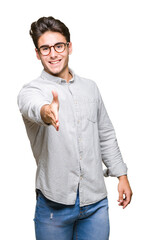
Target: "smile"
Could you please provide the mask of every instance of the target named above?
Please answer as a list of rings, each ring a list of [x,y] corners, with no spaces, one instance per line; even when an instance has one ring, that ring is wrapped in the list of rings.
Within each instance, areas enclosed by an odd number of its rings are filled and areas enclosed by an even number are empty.
[[[61,60],[62,59],[55,61],[49,61],[50,64],[56,64],[60,62]]]

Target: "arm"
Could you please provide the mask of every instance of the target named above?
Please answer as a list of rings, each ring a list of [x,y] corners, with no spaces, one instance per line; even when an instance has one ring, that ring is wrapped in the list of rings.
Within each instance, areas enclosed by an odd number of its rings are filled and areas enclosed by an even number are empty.
[[[18,96],[18,103],[19,109],[24,118],[28,119],[29,121],[42,125],[46,126],[50,124],[54,125],[54,127],[58,129],[59,126],[58,121],[58,109],[59,107],[58,96],[56,92],[52,91],[52,95],[47,99],[46,99],[41,90],[37,87],[33,86],[29,84],[30,85],[25,85],[21,90]]]
[[[111,122],[106,110],[98,88],[97,89],[99,99],[98,118],[98,126],[100,143],[102,156],[102,160],[105,165],[108,169],[104,171],[104,175],[107,176],[111,176],[118,177],[119,181],[118,187],[119,197],[118,201],[120,202],[118,206],[123,206],[124,209],[129,203],[130,203],[132,195],[132,191],[130,187],[129,182],[127,178],[127,167],[122,158],[122,156],[118,145],[114,128]],[[125,198],[122,197],[125,196]]]
[[[108,115],[102,99],[99,92],[99,97],[98,116],[98,128],[100,144],[102,159],[102,160],[104,164],[107,168],[108,169],[104,171],[104,175],[107,177],[108,176],[117,177],[128,174],[127,173],[127,167],[123,160],[118,144],[114,128]]]

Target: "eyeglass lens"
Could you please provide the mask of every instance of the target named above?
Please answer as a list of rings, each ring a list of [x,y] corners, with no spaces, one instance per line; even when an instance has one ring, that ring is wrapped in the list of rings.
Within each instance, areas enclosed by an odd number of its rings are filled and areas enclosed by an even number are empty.
[[[42,46],[40,49],[41,54],[44,55],[48,55],[50,52],[51,51],[51,47],[54,47],[55,51],[59,53],[64,51],[65,49],[65,47],[67,43],[57,43],[53,46]]]

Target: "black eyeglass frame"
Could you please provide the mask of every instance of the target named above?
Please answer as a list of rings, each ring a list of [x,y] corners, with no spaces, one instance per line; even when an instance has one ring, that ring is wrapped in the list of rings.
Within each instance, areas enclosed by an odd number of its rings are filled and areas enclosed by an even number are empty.
[[[65,51],[67,45],[68,47],[69,43],[70,42],[63,43],[65,42],[59,42],[51,46],[47,45],[43,45],[36,49],[41,53],[39,54],[41,54],[44,56],[45,56],[49,55],[51,51],[52,46],[57,53],[61,53]],[[44,55],[40,52],[42,51],[39,50],[44,47],[48,47],[49,49],[49,53],[45,55]],[[62,51],[58,51],[55,49],[55,45],[56,46],[60,44],[63,44],[64,46],[64,50]]]

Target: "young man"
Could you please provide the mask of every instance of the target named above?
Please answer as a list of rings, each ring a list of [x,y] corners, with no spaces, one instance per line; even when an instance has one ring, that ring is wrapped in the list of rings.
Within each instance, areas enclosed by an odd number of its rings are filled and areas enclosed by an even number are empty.
[[[69,240],[73,239],[92,240],[109,240],[109,228],[108,205],[107,193],[104,181],[102,163],[103,162],[107,168],[104,172],[104,176],[116,176],[119,180],[118,188],[119,194],[119,205],[125,208],[131,201],[132,192],[127,177],[127,168],[122,158],[117,142],[114,129],[107,113],[97,85],[93,80],[82,78],[75,74],[68,66],[69,56],[72,51],[72,45],[68,28],[62,22],[51,17],[43,17],[36,22],[32,23],[30,33],[34,43],[37,57],[41,62],[44,68],[40,77],[26,85],[22,88],[18,96],[18,102],[19,108],[22,114],[33,153],[37,164],[36,183],[37,201],[34,221],[35,225],[36,239],[41,240]]]

